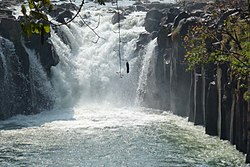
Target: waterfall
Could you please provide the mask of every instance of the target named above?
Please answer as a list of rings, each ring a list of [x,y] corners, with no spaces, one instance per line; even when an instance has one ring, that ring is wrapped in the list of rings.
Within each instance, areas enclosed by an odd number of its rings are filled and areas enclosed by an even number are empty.
[[[7,65],[10,64],[11,59],[9,59],[13,56],[11,55],[15,55],[15,51],[13,43],[6,39],[2,37],[0,37],[0,54],[2,63],[3,71],[4,84],[8,83],[8,81],[10,77],[11,66]]]
[[[0,95],[0,119],[4,119],[17,114],[29,114],[36,113],[40,111],[45,109],[49,109],[52,105],[53,97],[53,89],[47,76],[39,60],[39,55],[36,54],[35,51],[28,49],[25,45],[23,40],[21,43],[24,49],[24,53],[18,55],[14,45],[12,42],[2,37],[0,37]]]
[[[42,66],[39,59],[39,55],[36,54],[35,50],[32,50],[26,47],[24,43],[22,43],[23,46],[25,50],[28,55],[30,65],[29,66],[29,78],[31,94],[31,107],[33,108],[33,112],[37,112],[40,110],[49,109],[51,106],[51,102],[53,102],[54,95],[53,93],[53,89],[51,83],[48,78],[47,75]]]
[[[134,105],[138,83],[139,70],[138,65],[138,59],[134,54],[136,47],[137,38],[141,32],[145,31],[143,26],[145,14],[145,12],[135,12],[126,16],[126,19],[121,21],[120,25],[121,35],[121,62],[121,78],[119,73],[120,65],[118,54],[118,46],[119,42],[118,37],[118,33],[119,29],[118,24],[112,25],[111,20],[112,16],[111,9],[103,8],[101,9],[91,8],[89,9],[85,9],[81,14],[90,27],[91,26],[100,37],[96,36],[94,32],[90,28],[84,24],[80,18],[76,18],[70,25],[58,27],[57,29],[52,32],[51,40],[57,53],[60,57],[60,62],[57,66],[52,68],[52,82],[55,88],[56,97],[56,107],[71,107],[79,104],[80,105],[92,103],[105,104],[111,104],[120,106],[127,105]],[[129,62],[130,66],[130,73],[126,74],[126,62]]]
[[[3,55],[2,47],[0,47],[0,53],[2,65],[3,71],[2,69],[3,75],[3,80],[4,78],[3,83],[4,85],[8,79],[8,74],[7,65],[7,61],[4,54]],[[0,40],[2,41],[2,37]]]
[[[18,76],[23,77],[21,73],[20,72],[20,62],[18,57],[15,52],[14,44],[10,41],[2,37],[0,37],[0,119],[11,113],[14,107],[14,104],[20,99],[22,95],[18,93],[21,88],[19,84],[18,86],[17,83],[13,82]]]
[[[145,95],[149,93],[147,90],[147,88],[150,84],[149,85],[149,76],[151,76],[155,77],[154,73],[155,63],[155,59],[156,57],[154,53],[157,40],[155,39],[148,44],[146,48],[146,52],[144,56],[143,54],[142,60],[143,58],[141,72],[139,76],[138,87],[136,91],[137,91],[136,101],[136,105],[141,106],[139,105],[143,105],[143,103],[145,100]],[[151,80],[151,88],[153,88],[153,84],[154,80],[153,81]]]
[[[4,109],[4,106],[6,99],[9,97],[5,98],[3,97],[8,94],[7,93],[7,92],[9,89],[8,81],[9,79],[8,69],[7,62],[6,58],[4,54],[4,49],[3,51],[5,43],[9,42],[8,41],[1,37],[0,38],[0,46],[1,44],[0,51],[0,81],[0,108],[3,109]]]

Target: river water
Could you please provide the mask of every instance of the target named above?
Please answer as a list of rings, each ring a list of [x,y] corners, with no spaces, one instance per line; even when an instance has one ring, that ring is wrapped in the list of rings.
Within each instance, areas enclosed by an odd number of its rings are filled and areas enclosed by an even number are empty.
[[[154,90],[153,86],[148,88],[149,81],[154,83],[154,69],[153,65],[155,41],[150,42],[138,56],[134,55],[137,39],[140,33],[145,32],[144,25],[145,12],[134,12],[126,16],[125,20],[121,21],[120,26],[110,24],[115,9],[108,7],[102,8],[89,5],[80,13],[86,24],[78,17],[70,25],[58,27],[51,35],[51,40],[60,59],[60,63],[51,69],[51,80],[54,90],[49,89],[49,93],[56,103],[53,110],[30,116],[17,116],[5,121],[0,121],[0,167],[7,167],[97,167],[101,166],[112,167],[193,167],[244,166],[245,157],[226,141],[222,141],[217,138],[205,135],[202,127],[194,126],[185,119],[174,115],[167,111],[138,107],[143,100],[143,94],[147,93],[147,89]],[[38,62],[34,60],[32,66],[35,70],[41,68]],[[126,73],[125,62],[130,63],[130,74]],[[99,36],[94,33],[88,26],[92,27]],[[119,43],[121,60],[118,55]],[[118,37],[119,27],[120,31],[120,43]],[[41,81],[40,85],[47,82]]]
[[[120,166],[149,167],[153,166],[158,167],[191,167],[198,166],[202,167],[235,166],[244,166],[244,156],[226,141],[222,141],[215,137],[211,137],[204,134],[204,129],[200,127],[195,127],[184,119],[173,115],[171,113],[153,109],[141,108],[115,108],[108,106],[96,107],[97,105],[64,110],[62,115],[59,111],[47,112],[32,116],[18,116],[1,123],[0,140],[1,145],[0,158],[0,167],[7,167],[31,166],[42,167],[47,166],[60,167],[91,166],[95,167],[100,166],[115,167]]]

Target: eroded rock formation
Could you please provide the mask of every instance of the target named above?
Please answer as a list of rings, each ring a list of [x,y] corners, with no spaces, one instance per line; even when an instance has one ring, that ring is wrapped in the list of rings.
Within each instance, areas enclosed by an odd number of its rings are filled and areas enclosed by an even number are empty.
[[[250,144],[249,117],[249,103],[243,99],[243,94],[246,90],[240,87],[241,82],[237,81],[228,74],[228,68],[226,64],[224,65],[211,64],[197,68],[190,72],[186,71],[187,67],[184,61],[184,56],[186,52],[183,41],[184,36],[186,35],[191,26],[201,19],[208,19],[211,14],[209,10],[214,7],[212,3],[193,3],[192,2],[179,7],[174,6],[162,9],[155,8],[149,11],[145,20],[145,29],[150,33],[156,33],[158,45],[156,69],[157,84],[162,90],[157,92],[160,94],[164,93],[166,98],[161,101],[160,108],[172,110],[175,114],[187,117],[189,121],[194,122],[195,125],[200,125],[204,126],[207,134],[220,137],[221,139],[228,140],[233,144],[235,144],[237,149],[242,152],[247,154],[247,162],[250,162],[249,154],[250,150]],[[230,9],[224,13],[220,19],[213,24],[218,27],[230,15],[238,11],[237,9]],[[147,106],[151,108],[156,106]],[[152,12],[155,15],[151,16]],[[249,83],[246,82],[249,88]]]

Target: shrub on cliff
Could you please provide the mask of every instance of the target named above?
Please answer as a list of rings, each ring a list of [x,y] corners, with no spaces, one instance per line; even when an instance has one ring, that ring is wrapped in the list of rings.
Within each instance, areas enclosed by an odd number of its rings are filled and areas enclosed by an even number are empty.
[[[211,18],[204,20],[197,23],[190,29],[188,33],[184,38],[185,43],[187,51],[185,58],[190,70],[202,65],[210,63],[223,64],[228,65],[231,71],[232,76],[239,80],[246,81],[250,74],[250,40],[249,42],[250,34],[250,15],[249,10],[244,8],[244,6],[238,6],[234,9],[225,10],[229,7],[232,8],[231,4],[224,4],[222,7],[221,3],[217,9],[216,7],[214,12],[213,10]],[[249,92],[245,92],[245,99],[249,101]],[[222,11],[218,15],[216,11]]]

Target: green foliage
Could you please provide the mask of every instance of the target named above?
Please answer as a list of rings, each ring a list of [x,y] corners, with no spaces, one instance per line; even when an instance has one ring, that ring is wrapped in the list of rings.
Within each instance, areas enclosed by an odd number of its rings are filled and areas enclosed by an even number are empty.
[[[240,77],[248,75],[250,71],[250,43],[249,39],[250,35],[250,31],[249,24],[248,20],[242,20],[238,17],[237,19],[233,16],[224,21],[223,27],[216,29],[212,29],[205,25],[205,23],[199,23],[191,29],[187,35],[184,39],[187,51],[185,59],[189,66],[189,69],[192,70],[196,66],[201,64],[214,63],[224,64],[222,63],[229,63],[233,70],[234,74]]]
[[[209,54],[206,47],[206,42],[208,38],[208,36],[206,32],[208,28],[201,23],[198,23],[198,24],[192,27],[192,28],[184,38],[185,45],[187,52],[185,56],[185,60],[187,61],[188,65],[188,69],[191,70],[198,66],[202,64],[205,64],[211,61],[213,61],[209,55]]]
[[[52,11],[53,9],[53,5],[50,0],[28,0],[28,5],[26,5],[22,4],[21,9],[21,11],[24,16],[21,21],[21,26],[23,30],[23,31],[28,37],[32,35],[33,34],[39,34],[41,37],[41,41],[43,44],[44,36],[44,35],[50,33],[50,27],[52,24],[56,26],[58,26],[69,23],[71,21],[79,14],[84,3],[84,1],[82,1],[82,2],[79,9],[76,14],[69,22],[65,23],[61,23],[57,25],[49,21],[48,17],[48,13]],[[105,0],[98,0],[99,5],[105,5]]]
[[[54,8],[53,7],[50,1],[51,0],[28,0],[28,9],[25,8],[27,7],[23,4],[21,7],[21,10],[24,16],[24,17],[21,21],[21,26],[23,30],[23,31],[28,37],[32,35],[33,34],[39,34],[41,37],[41,43],[45,42],[44,41],[44,35],[48,33],[50,33],[50,22],[49,22],[47,14],[46,15],[45,11],[50,11]]]
[[[248,91],[247,91],[243,94],[243,98],[247,101],[250,101],[250,92]]]
[[[225,19],[222,25],[216,26],[211,26],[214,22],[209,23],[204,21],[198,23],[189,30],[188,34],[184,37],[184,41],[187,52],[185,56],[185,60],[188,65],[188,69],[191,70],[203,64],[213,63],[220,64],[228,64],[233,75],[236,79],[247,80],[248,77],[250,77],[250,24],[249,11],[247,14],[242,12],[230,16]],[[210,20],[218,20],[221,15],[213,14],[213,18]],[[245,94],[245,99],[249,99],[249,92]]]

